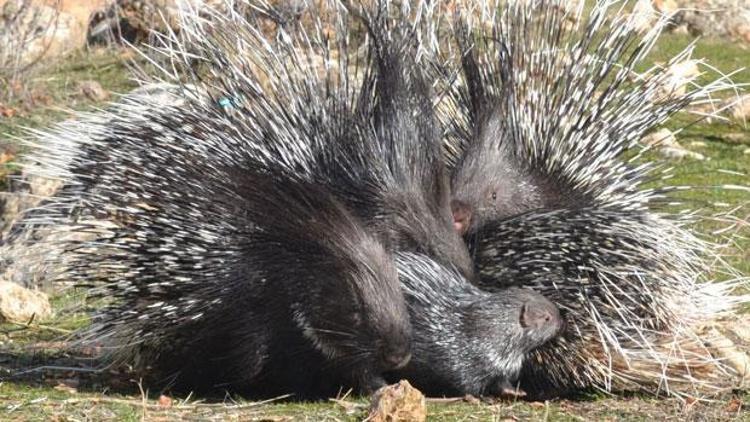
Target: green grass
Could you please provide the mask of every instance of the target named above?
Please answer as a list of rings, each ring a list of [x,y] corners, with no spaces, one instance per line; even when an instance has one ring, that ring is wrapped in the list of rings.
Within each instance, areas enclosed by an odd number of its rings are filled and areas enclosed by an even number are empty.
[[[700,210],[704,213],[717,213],[726,212],[738,206],[744,206],[735,213],[736,217],[747,219],[750,214],[750,192],[723,188],[726,184],[750,187],[750,154],[744,152],[750,150],[750,123],[717,120],[707,121],[696,115],[681,113],[672,118],[665,126],[672,131],[678,131],[677,138],[681,145],[704,155],[708,160],[702,161],[688,159],[665,163],[673,167],[672,177],[663,184],[693,186],[698,188],[678,195],[687,208]],[[750,48],[746,45],[716,39],[704,38],[697,41],[693,53],[694,59],[703,59],[724,74],[734,73],[730,79],[738,85],[750,83],[750,69],[741,69],[750,66]],[[649,60],[655,62],[665,62],[686,47],[694,38],[688,35],[674,34],[664,34],[651,52]],[[734,246],[727,251],[729,263],[743,274],[750,275],[750,240],[745,229],[744,236],[737,236],[732,239]],[[726,226],[726,223],[706,222],[699,226],[699,230],[707,234]],[[721,75],[708,71],[699,79],[699,83],[706,83]],[[719,94],[723,98],[731,98],[737,94],[729,91]],[[709,235],[708,238],[720,242],[726,242],[724,238]]]
[[[144,416],[148,420],[221,420],[358,421],[367,417],[369,404],[365,398],[348,398],[342,401],[258,403],[232,399],[212,403],[195,400],[173,399],[171,406],[162,406],[154,396],[144,400],[139,394],[96,393],[76,391],[59,383],[50,382],[48,386],[38,387],[7,383],[0,384],[0,410],[3,420],[44,421],[60,418],[64,420],[141,420]],[[459,399],[455,402],[439,403],[427,401],[428,421],[454,421],[458,420],[477,421],[544,420],[562,421],[605,420],[643,421],[647,419],[658,420],[743,420],[748,416],[727,403],[698,403],[687,405],[673,399],[624,398],[599,398],[595,400],[562,400],[546,402],[518,402],[506,401],[470,403]]]
[[[43,374],[33,374],[20,381],[0,381],[0,420],[139,420],[143,418],[158,420],[192,419],[325,420],[361,420],[366,414],[367,400],[359,398],[338,404],[332,402],[251,404],[240,399],[223,403],[200,403],[191,398],[187,403],[166,408],[158,406],[156,396],[150,395],[144,403],[134,380],[96,376],[60,371]],[[729,395],[712,404],[698,403],[688,406],[674,399],[656,399],[638,396],[613,398],[601,395],[592,395],[580,400],[559,400],[550,402],[440,403],[431,402],[428,406],[430,420],[441,421],[462,420],[620,420],[749,419],[750,415],[737,412]],[[712,187],[727,184],[750,185],[750,154],[742,153],[750,147],[750,128],[738,124],[701,122],[688,127],[677,136],[683,145],[708,157],[707,161],[684,160],[672,162],[674,176],[667,184],[682,184],[707,187],[684,195],[689,207],[715,213],[750,201],[750,193]],[[43,70],[34,81],[36,91],[49,95],[49,104],[25,108],[23,104],[10,104],[21,112],[16,118],[0,118],[0,134],[21,135],[24,127],[43,127],[71,116],[68,109],[85,110],[101,106],[77,95],[74,88],[79,80],[97,80],[108,91],[125,93],[133,87],[118,52],[101,51],[92,53],[78,52]],[[71,363],[71,357],[54,347],[54,342],[69,332],[86,324],[85,315],[61,312],[60,316],[39,326],[0,325],[0,369],[6,366],[33,366],[47,363],[65,366]],[[704,58],[726,73],[750,63],[750,50],[739,45],[705,38],[696,44],[695,57]],[[690,40],[688,36],[666,34],[651,54],[651,59],[662,62],[683,48]],[[740,238],[731,251],[730,262],[745,274],[750,275],[750,240]],[[672,129],[683,128],[694,120],[692,116],[678,115],[666,125]],[[74,298],[63,296],[54,299],[55,309],[68,308]],[[745,71],[732,78],[739,83],[750,83],[750,72]],[[716,225],[706,223],[702,228],[708,233]],[[725,170],[742,173],[746,176],[726,175]],[[750,212],[747,208],[737,213],[745,218]],[[748,397],[743,395],[736,399],[747,404]],[[691,142],[703,142],[705,146],[691,146]]]
[[[90,80],[99,82],[105,90],[114,93],[126,93],[137,85],[130,79],[121,51],[99,50],[90,51],[76,50],[63,58],[42,68],[30,82],[34,100],[24,103],[16,101],[5,105],[17,110],[18,114],[10,118],[0,118],[0,135],[23,135],[23,127],[43,127],[72,116],[73,110],[88,110],[99,105],[78,93],[76,87],[78,82]]]
[[[113,93],[125,93],[137,86],[130,78],[123,56],[123,52],[102,49],[91,51],[77,50],[56,61],[42,65],[41,69],[28,81],[30,94],[24,101],[16,100],[3,105],[14,110],[15,114],[11,117],[0,117],[0,154],[5,148],[19,154],[23,152],[23,147],[14,142],[14,138],[23,136],[27,128],[42,128],[72,117],[75,111],[91,110],[98,106],[104,106],[94,102],[77,92],[77,82],[92,80],[99,82],[104,90]],[[5,175],[18,173],[20,169],[14,162],[0,163],[0,191],[5,190]]]

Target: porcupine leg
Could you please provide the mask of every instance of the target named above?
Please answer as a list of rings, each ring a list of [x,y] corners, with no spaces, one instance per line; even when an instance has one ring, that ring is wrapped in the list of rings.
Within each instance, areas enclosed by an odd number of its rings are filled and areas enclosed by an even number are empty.
[[[382,375],[371,374],[370,376],[364,377],[360,384],[362,394],[370,395],[379,389],[388,384]]]

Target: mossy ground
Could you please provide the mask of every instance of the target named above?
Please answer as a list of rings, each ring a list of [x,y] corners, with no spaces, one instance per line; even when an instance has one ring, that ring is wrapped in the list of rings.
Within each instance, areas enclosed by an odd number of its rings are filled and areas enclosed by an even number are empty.
[[[233,398],[211,402],[203,402],[191,397],[174,398],[171,406],[160,405],[153,394],[144,399],[135,380],[110,378],[59,370],[45,373],[33,372],[18,379],[0,381],[0,420],[171,420],[175,419],[216,420],[360,420],[366,415],[366,399],[308,403],[280,402],[257,404]],[[730,394],[713,403],[691,402],[635,396],[624,398],[591,394],[572,400],[559,400],[548,402],[429,402],[430,420],[621,420],[750,419],[744,408],[750,397]],[[0,117],[0,147],[21,154],[23,150],[5,135],[21,135],[24,127],[42,127],[69,117],[70,109],[85,110],[99,105],[75,93],[76,81],[97,80],[106,90],[118,93],[126,92],[136,85],[129,79],[122,52],[104,50],[76,53],[48,66],[32,80],[35,102],[4,104],[18,111],[14,117]],[[677,136],[683,145],[708,157],[706,161],[673,161],[674,176],[668,183],[706,186],[686,196],[690,207],[719,211],[744,205],[750,198],[750,193],[716,188],[720,185],[750,185],[750,153],[750,128],[742,123],[702,122],[689,126]],[[55,347],[57,341],[85,321],[81,314],[65,316],[28,327],[0,325],[0,370],[49,364],[63,366],[72,359]],[[727,72],[750,65],[750,50],[748,46],[717,40],[701,40],[696,44],[695,57],[705,58],[718,69]],[[750,275],[750,240],[739,236],[730,248],[730,262],[744,274]],[[652,54],[654,61],[663,61],[686,45],[691,39],[681,35],[665,35]],[[673,129],[682,127],[695,119],[689,116],[677,116],[667,126]],[[739,83],[750,83],[750,71],[743,71],[732,78]],[[0,174],[18,171],[12,161],[0,165]],[[736,216],[746,219],[750,211],[746,207],[736,212]],[[58,298],[54,305],[62,308],[67,298]],[[719,225],[706,224],[704,229],[708,233]],[[732,171],[746,176],[730,175],[725,171]]]

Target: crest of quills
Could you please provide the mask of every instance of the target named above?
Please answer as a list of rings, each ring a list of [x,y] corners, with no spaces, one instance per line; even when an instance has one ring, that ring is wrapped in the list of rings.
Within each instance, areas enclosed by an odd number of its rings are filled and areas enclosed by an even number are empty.
[[[746,281],[738,276],[722,283],[708,279],[722,261],[711,244],[702,240],[689,228],[700,216],[670,213],[664,204],[685,187],[644,188],[641,182],[657,176],[655,165],[644,160],[636,140],[676,112],[732,85],[724,79],[680,93],[662,92],[667,70],[658,67],[636,77],[634,70],[651,48],[667,18],[643,33],[622,2],[598,1],[588,13],[559,1],[467,1],[453,11],[430,1],[403,2],[377,0],[358,2],[308,2],[303,18],[264,32],[275,11],[266,2],[227,2],[220,11],[184,9],[178,32],[159,37],[149,51],[157,82],[176,84],[179,106],[162,106],[139,96],[126,98],[109,110],[39,134],[33,170],[66,181],[61,192],[25,222],[88,233],[88,239],[69,243],[55,263],[60,280],[73,280],[101,303],[90,326],[79,333],[80,343],[102,345],[111,364],[129,364],[150,386],[205,392],[230,390],[257,397],[292,392],[298,397],[324,397],[349,386],[363,393],[404,377],[431,394],[558,394],[583,388],[697,395],[726,388],[734,371],[709,352],[693,326],[728,314],[747,297],[730,294]],[[672,59],[674,64],[688,58],[689,50]]]

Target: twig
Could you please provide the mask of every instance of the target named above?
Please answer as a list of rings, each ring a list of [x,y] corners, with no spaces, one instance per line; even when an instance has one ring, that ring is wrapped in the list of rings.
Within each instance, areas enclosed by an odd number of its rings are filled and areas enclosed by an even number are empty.
[[[50,331],[55,332],[62,334],[71,334],[73,331],[42,324],[31,324],[31,322],[25,323],[10,322],[10,324],[20,327],[19,329],[5,331],[9,333],[12,332],[22,331],[26,329],[38,329]]]

